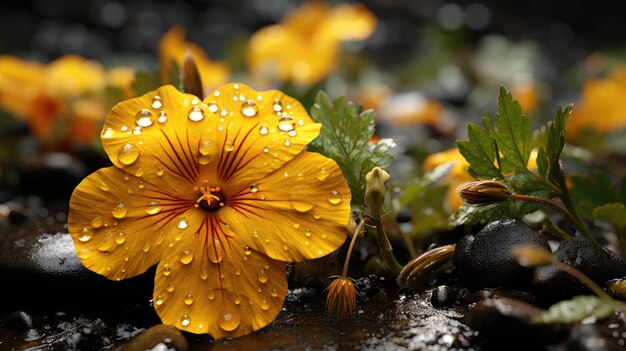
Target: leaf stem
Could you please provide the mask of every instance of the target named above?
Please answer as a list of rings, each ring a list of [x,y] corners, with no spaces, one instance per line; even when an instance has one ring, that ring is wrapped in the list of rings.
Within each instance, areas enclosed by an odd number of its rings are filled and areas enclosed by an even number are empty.
[[[350,244],[347,252],[346,255],[342,272],[342,277],[347,277],[348,268],[352,252],[354,248],[355,244],[363,229],[365,223],[362,219],[356,228],[352,236]]]
[[[364,217],[372,221],[373,226],[376,228],[376,242],[383,259],[383,261],[388,269],[395,275],[399,274],[403,267],[397,260],[393,252],[393,248],[391,245],[387,236],[380,216],[368,216]]]

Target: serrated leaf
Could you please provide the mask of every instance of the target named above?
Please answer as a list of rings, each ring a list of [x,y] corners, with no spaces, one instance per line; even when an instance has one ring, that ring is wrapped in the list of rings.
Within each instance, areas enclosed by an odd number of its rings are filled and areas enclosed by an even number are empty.
[[[626,209],[624,203],[611,203],[595,208],[592,213],[592,218],[595,220],[607,222],[615,227],[617,233],[624,233],[624,230],[626,230]]]
[[[615,312],[615,305],[599,298],[596,296],[585,296],[581,295],[568,300],[561,301],[551,306],[544,312],[532,317],[530,321],[531,324],[565,324],[579,321],[589,317],[594,317],[598,320],[603,319],[611,315]]]
[[[460,140],[456,142],[462,156],[468,161],[469,165],[468,172],[474,177],[478,179],[502,179],[503,177],[500,171],[494,163],[497,156],[496,146],[489,130],[491,126],[490,119],[487,117],[483,119],[484,129],[473,123],[468,124],[468,140]]]
[[[324,91],[319,91],[316,97],[316,101],[311,108],[310,112],[313,119],[323,125],[319,136],[308,146],[308,150],[318,152],[335,160],[341,169],[350,187],[352,194],[353,204],[364,205],[364,189],[365,175],[374,167],[388,168],[394,158],[390,150],[396,145],[392,139],[382,139],[375,142],[370,141],[375,131],[374,114],[373,110],[360,111],[359,107],[342,97],[332,100]]]
[[[495,135],[498,149],[504,156],[502,159],[502,171],[507,173],[526,169],[532,146],[532,137],[529,120],[522,114],[520,104],[513,99],[510,93],[505,89],[501,87],[498,99],[498,110],[495,119],[496,131]]]
[[[563,172],[559,161],[565,142],[565,129],[571,113],[571,105],[564,109],[559,106],[553,120],[548,125],[548,135],[546,147],[541,149],[546,153],[546,160],[542,161],[543,162],[547,161],[545,180],[565,188]]]

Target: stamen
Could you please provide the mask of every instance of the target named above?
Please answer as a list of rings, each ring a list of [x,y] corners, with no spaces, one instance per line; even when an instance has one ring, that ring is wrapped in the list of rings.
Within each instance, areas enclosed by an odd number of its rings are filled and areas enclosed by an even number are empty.
[[[202,195],[196,200],[195,208],[201,208],[209,211],[213,211],[218,209],[224,206],[223,195],[220,188],[216,187],[203,186],[199,188],[194,186],[194,191],[200,191]],[[203,182],[207,184],[207,181]]]

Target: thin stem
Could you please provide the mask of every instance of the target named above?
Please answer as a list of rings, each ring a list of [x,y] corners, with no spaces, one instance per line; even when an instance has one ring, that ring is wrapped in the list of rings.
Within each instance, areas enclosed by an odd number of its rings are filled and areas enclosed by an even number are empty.
[[[342,277],[347,277],[347,273],[350,260],[353,249],[357,240],[360,235],[360,233],[363,229],[364,225],[364,221],[362,219],[361,221],[356,228],[354,232],[348,249],[344,263],[342,274]]]
[[[400,233],[400,234],[404,241],[411,256],[411,258],[415,258],[418,256],[416,247],[409,234],[408,235],[405,231],[401,230],[397,223],[394,221],[390,220],[386,222],[392,225],[396,232]]]
[[[397,275],[401,271],[403,267],[397,260],[393,253],[393,249],[390,243],[383,226],[382,221],[380,216],[372,217],[366,217],[371,219],[376,229],[376,237],[377,245],[382,256],[384,262],[388,269],[393,273]]]
[[[569,211],[565,209],[555,202],[551,200],[532,196],[519,194],[513,194],[510,196],[514,199],[522,201],[527,201],[540,203],[548,205],[555,209],[565,216],[576,228],[580,233],[586,237],[592,242],[599,247],[601,247],[599,243],[593,237],[588,230],[576,216]]]

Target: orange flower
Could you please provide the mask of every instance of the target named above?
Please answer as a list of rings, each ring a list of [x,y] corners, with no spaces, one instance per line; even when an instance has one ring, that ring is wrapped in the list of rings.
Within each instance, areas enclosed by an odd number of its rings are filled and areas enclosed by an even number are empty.
[[[87,268],[114,280],[132,278],[158,263],[155,280],[154,305],[163,322],[193,333],[209,333],[216,338],[245,335],[270,323],[280,311],[287,292],[287,285],[284,261],[302,261],[330,254],[344,242],[350,215],[350,191],[340,169],[334,161],[319,154],[305,151],[305,146],[318,136],[321,126],[313,121],[300,103],[278,91],[257,92],[242,84],[229,84],[221,87],[202,101],[193,95],[181,93],[172,86],[165,86],[137,98],[120,103],[109,113],[102,131],[103,146],[115,166],[96,171],[77,186],[71,198],[68,225],[79,257]]]
[[[309,85],[317,82],[324,78],[331,72],[338,60],[341,41],[352,40],[364,40],[371,35],[376,25],[376,17],[362,4],[343,4],[330,9],[324,1],[308,1],[290,13],[279,23],[262,28],[253,35],[250,40],[247,55],[248,66],[253,76],[261,80],[267,80],[292,81],[300,85]]]
[[[162,82],[166,84],[170,82],[170,73],[173,63],[182,68],[183,58],[188,49],[191,53],[200,75],[204,91],[204,96],[208,95],[212,90],[227,82],[230,75],[230,69],[226,64],[210,60],[203,49],[196,44],[185,41],[185,29],[180,26],[174,26],[163,36],[159,42],[158,48],[160,65],[160,73]]]
[[[98,136],[106,108],[106,100],[103,90],[108,86],[116,86],[128,92],[134,78],[134,72],[129,68],[115,68],[111,73],[124,69],[126,78],[107,81],[107,72],[101,64],[76,55],[67,55],[45,65],[20,59],[12,56],[0,56],[0,106],[14,116],[27,122],[32,133],[40,141],[44,148],[55,148],[67,142],[86,144]]]
[[[626,106],[621,102],[626,92],[626,68],[616,69],[610,76],[605,78],[589,79],[583,86],[579,104],[574,105],[571,117],[567,127],[567,139],[574,140],[586,129],[592,130],[600,134],[605,134],[626,127]]]
[[[338,319],[343,319],[352,315],[356,305],[356,289],[352,280],[347,277],[337,277],[327,288],[328,293],[326,303],[327,310],[331,313],[335,312]]]

